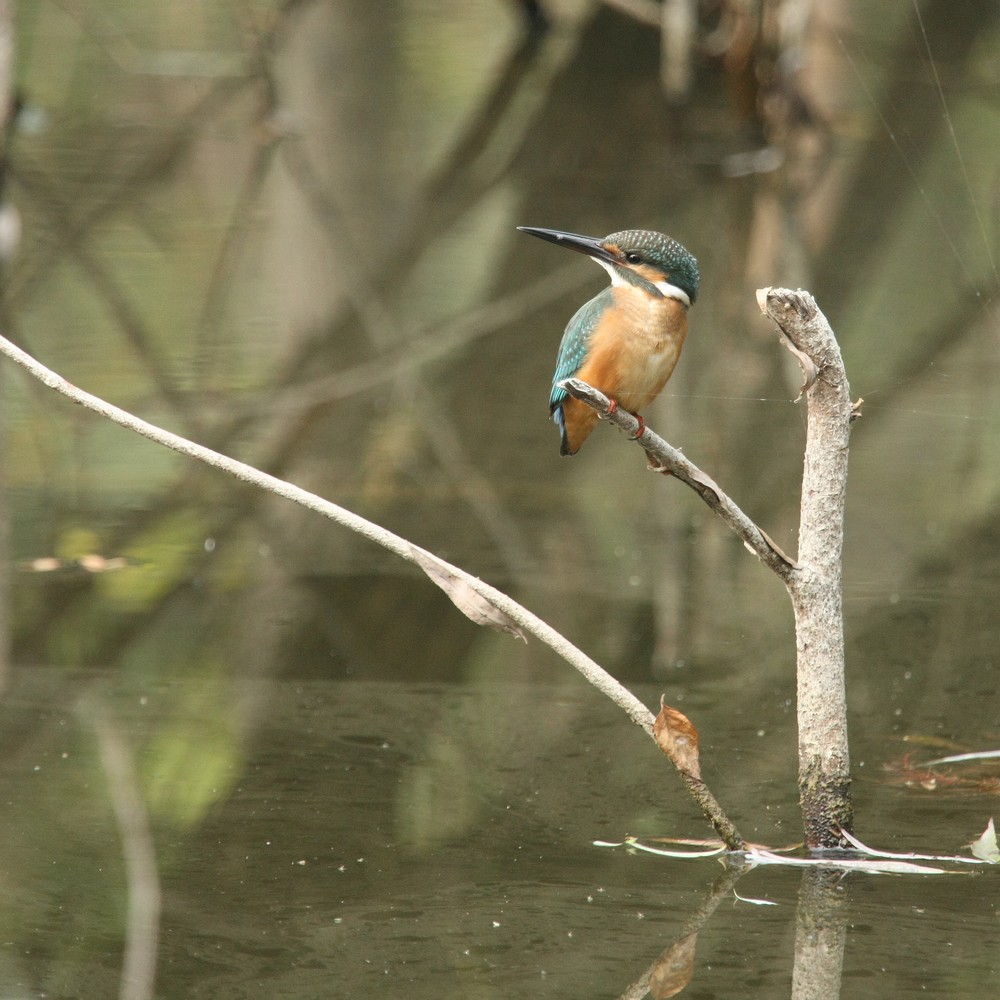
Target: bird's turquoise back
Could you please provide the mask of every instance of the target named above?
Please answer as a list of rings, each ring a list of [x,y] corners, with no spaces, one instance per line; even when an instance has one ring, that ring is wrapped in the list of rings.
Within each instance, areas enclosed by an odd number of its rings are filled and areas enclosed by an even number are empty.
[[[578,372],[586,357],[590,337],[604,312],[614,304],[613,289],[609,286],[578,309],[568,324],[560,344],[549,403],[550,412],[555,415],[557,423],[561,423],[560,419],[561,413],[555,413],[567,396],[566,392],[558,387],[558,382],[573,376]]]

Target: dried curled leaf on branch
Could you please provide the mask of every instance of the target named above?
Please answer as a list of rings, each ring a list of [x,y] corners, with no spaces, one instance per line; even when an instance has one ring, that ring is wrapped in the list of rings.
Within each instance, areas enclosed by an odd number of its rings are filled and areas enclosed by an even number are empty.
[[[465,579],[432,554],[411,544],[410,550],[416,563],[425,573],[449,598],[458,610],[476,624],[490,627],[495,630],[508,633],[527,643],[526,635],[509,616],[484,596],[473,589]]]

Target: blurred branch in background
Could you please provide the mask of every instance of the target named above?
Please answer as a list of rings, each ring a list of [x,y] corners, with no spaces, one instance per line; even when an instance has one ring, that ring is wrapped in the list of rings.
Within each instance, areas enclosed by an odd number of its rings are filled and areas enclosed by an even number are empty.
[[[196,380],[208,391],[228,360],[210,345],[233,291],[237,268],[279,150],[302,199],[323,227],[340,271],[346,276],[344,305],[317,334],[327,346],[358,322],[370,348],[372,381],[349,372],[341,384],[392,386],[401,372],[392,355],[421,357],[406,310],[402,326],[393,314],[401,309],[386,297],[424,264],[428,232],[440,237],[497,186],[548,91],[544,77],[558,71],[573,48],[571,39],[549,44],[539,63],[539,30],[527,31],[514,45],[485,97],[476,105],[441,164],[423,184],[424,192],[410,210],[408,223],[394,232],[389,264],[370,273],[353,248],[367,244],[352,233],[336,202],[353,200],[353,191],[335,191],[315,170],[290,118],[275,63],[295,18],[314,4],[292,1],[259,24],[250,23],[242,76],[216,80],[167,137],[145,152],[131,175],[118,182],[105,202],[78,209],[61,201],[43,173],[23,168],[22,181],[59,235],[51,255],[71,253],[106,303],[158,391],[184,419],[189,432],[222,448],[237,433],[279,442],[271,454],[286,466],[314,429],[320,406],[303,406],[303,400],[315,399],[306,371],[317,369],[316,341],[308,336],[294,338],[292,354],[261,390],[275,399],[247,407],[226,408],[215,415],[183,388],[120,282],[88,245],[89,233],[107,213],[128,211],[153,181],[162,179],[195,153],[194,142],[251,86],[255,91],[258,141],[238,185],[203,294],[198,323]],[[537,570],[536,561],[519,527],[469,454],[449,412],[429,395],[396,384],[397,408],[420,427],[436,462],[516,575]],[[286,397],[296,419],[284,437],[272,419]],[[10,293],[9,304],[14,311],[33,281],[29,272]],[[488,325],[495,331],[518,318],[507,309]],[[404,365],[407,385],[428,355]],[[458,348],[462,339],[442,339],[433,354]],[[561,294],[562,281],[547,281],[547,298]],[[528,296],[523,315],[538,305],[539,297]],[[320,402],[328,406],[339,397],[334,393]],[[41,260],[36,276],[53,262]],[[485,331],[473,315],[471,325]]]
[[[17,101],[15,92],[14,43],[14,0],[0,0],[0,145],[0,228],[0,280],[5,284],[8,276],[7,259],[14,248],[10,239],[2,233],[19,229],[16,211],[7,202],[9,161],[8,146],[17,112]],[[7,481],[5,476],[0,484],[0,695],[5,691],[9,680],[10,658],[10,511]],[[7,424],[6,383],[0,379],[0,469],[6,468],[8,432]]]
[[[329,236],[330,247],[337,257],[338,268],[346,278],[347,295],[388,381],[396,382],[393,392],[418,422],[436,460],[476,515],[483,531],[492,538],[515,575],[534,571],[535,561],[516,521],[512,519],[496,494],[494,485],[466,453],[462,436],[455,427],[452,416],[427,389],[419,367],[409,369],[404,379],[397,378],[398,368],[387,361],[386,356],[398,348],[402,340],[407,346],[412,338],[412,320],[404,314],[397,319],[357,261],[353,248],[356,244],[347,230],[344,218],[331,198],[325,194],[301,146],[285,144],[285,159],[304,197],[311,201]]]

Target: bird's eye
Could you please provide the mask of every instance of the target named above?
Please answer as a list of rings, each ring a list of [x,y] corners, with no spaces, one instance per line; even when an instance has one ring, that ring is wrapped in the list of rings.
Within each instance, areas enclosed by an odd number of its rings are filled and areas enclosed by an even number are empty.
[[[641,263],[643,259],[641,254],[635,251],[630,251],[625,254],[626,261],[631,264],[637,264]]]

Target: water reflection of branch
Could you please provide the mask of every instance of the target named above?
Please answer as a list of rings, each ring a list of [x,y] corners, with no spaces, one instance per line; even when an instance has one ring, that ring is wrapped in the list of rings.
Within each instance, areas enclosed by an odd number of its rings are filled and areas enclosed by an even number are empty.
[[[154,843],[135,765],[127,743],[100,703],[92,701],[83,708],[97,735],[100,757],[108,782],[109,795],[120,835],[126,874],[128,901],[124,956],[119,995],[120,1000],[147,1000],[153,996],[156,967],[161,898]]]
[[[380,268],[356,275],[365,282],[357,288],[372,287],[383,296],[399,288],[421,258],[420,252],[429,232],[441,236],[505,178],[540,111],[548,104],[552,83],[575,50],[577,32],[562,31],[546,37],[544,46],[539,45],[540,34],[529,32],[509,53],[497,72],[495,84],[469,115],[468,121],[442,162],[415,194],[406,218],[398,225],[394,247],[380,254]],[[302,193],[311,201],[317,217],[326,221],[334,253],[344,248],[342,238],[348,228],[341,212],[303,154],[289,143],[286,147],[288,165]],[[347,321],[342,315],[314,337],[303,339],[280,381],[283,385],[309,361],[317,343],[333,340]],[[378,323],[386,320],[364,296],[356,297],[351,304],[363,318],[369,308],[374,311],[369,318]],[[351,257],[345,262],[352,276],[359,270]],[[348,204],[349,195],[340,199]],[[391,316],[387,322],[395,329]]]
[[[218,326],[239,252],[245,246],[243,237],[253,221],[252,209],[268,176],[279,141],[278,136],[268,135],[261,144],[237,194],[229,223],[225,230],[217,252],[202,303],[197,327],[202,363],[195,371],[200,376],[206,375],[206,332]]]
[[[16,272],[4,292],[8,312],[21,312],[34,286],[50,277],[54,261],[71,254],[98,289],[162,395],[192,425],[193,413],[183,394],[175,390],[175,379],[155,350],[138,314],[96,255],[85,247],[88,236],[107,218],[134,207],[143,192],[169,174],[185,158],[213,117],[246,89],[260,84],[262,91],[260,119],[274,107],[275,90],[268,59],[296,10],[314,0],[285,0],[256,33],[246,56],[245,73],[220,78],[188,108],[180,122],[159,142],[144,146],[143,153],[124,170],[114,164],[98,164],[93,173],[105,181],[100,194],[90,189],[87,197],[66,204],[56,193],[45,174],[20,160],[12,164],[12,174],[22,190],[33,196],[33,209],[46,215],[59,237],[39,246]],[[89,33],[96,45],[114,48],[115,31],[104,26]],[[208,292],[203,320],[207,322],[213,307],[213,284]],[[228,273],[226,243],[219,254],[218,268]],[[105,159],[114,155],[113,144],[105,149]]]
[[[255,81],[238,77],[218,80],[209,92],[188,109],[182,123],[161,142],[150,145],[149,150],[128,170],[115,169],[109,164],[99,175],[111,179],[99,197],[89,189],[87,198],[73,203],[73,213],[65,212],[59,226],[59,239],[47,241],[36,248],[18,269],[4,294],[10,310],[23,310],[33,287],[49,279],[55,263],[89,236],[101,222],[133,206],[140,194],[166,177],[189,152],[207,124],[213,121],[215,113]],[[18,158],[10,163],[12,176],[21,188],[35,196],[32,209],[46,214],[52,206],[49,201],[51,187],[40,179],[40,171],[31,167],[30,163]]]
[[[395,279],[397,272],[411,264],[417,250],[428,232],[442,233],[493,190],[508,175],[517,156],[523,149],[538,118],[549,105],[554,82],[575,52],[580,30],[561,30],[544,36],[544,44],[540,45],[541,34],[529,32],[507,55],[505,61],[497,70],[496,83],[469,116],[469,120],[444,160],[423,186],[405,232],[398,241],[386,272]]]
[[[102,297],[135,352],[146,367],[151,380],[164,399],[194,428],[195,415],[184,394],[177,390],[174,376],[155,347],[141,316],[98,255],[86,246],[88,238],[101,222],[135,205],[141,193],[170,173],[191,148],[216,111],[254,81],[238,77],[220,80],[190,108],[182,123],[161,142],[153,146],[128,172],[106,166],[100,176],[114,179],[99,198],[89,191],[88,197],[67,204],[45,174],[19,161],[12,162],[12,174],[23,192],[32,195],[32,208],[45,216],[59,236],[37,248],[4,289],[5,305],[9,313],[22,313],[34,287],[49,277],[55,262],[68,255],[74,258]]]
[[[347,283],[360,290],[371,288],[383,295],[397,287],[420,260],[419,250],[426,242],[428,233],[441,234],[493,189],[507,173],[539,111],[546,106],[552,82],[575,49],[576,35],[567,31],[549,39],[539,48],[539,35],[529,32],[509,53],[496,75],[496,83],[474,110],[443,162],[422,185],[407,219],[397,228],[395,246],[381,257],[379,270],[369,274],[348,254],[342,262],[350,279]],[[342,250],[348,229],[344,216],[297,143],[285,145],[286,164],[304,196],[310,201],[317,216],[327,224],[333,251]],[[377,324],[388,320],[363,296],[356,295],[351,304],[363,318],[371,307],[369,318]],[[299,359],[312,353],[312,343],[300,344]],[[397,329],[390,317],[387,324]]]
[[[986,329],[996,329],[1000,322],[997,305],[1000,300],[1000,289],[994,288],[983,292],[981,298],[968,297],[952,307],[947,317],[941,320],[934,319],[929,327],[909,334],[912,353],[902,359],[899,365],[892,373],[892,382],[865,393],[866,400],[872,400],[870,410],[884,409],[895,404],[897,399],[912,391],[913,383],[925,377],[966,338],[973,334],[981,321]],[[989,378],[983,391],[993,392],[994,380]],[[986,369],[978,369],[985,375]]]
[[[843,874],[811,867],[803,872],[796,917],[796,929],[792,992],[792,1000],[838,1000],[841,994],[842,963],[845,948],[848,913],[848,896],[842,884]]]
[[[728,860],[722,874],[716,878],[707,897],[698,909],[686,922],[674,941],[668,945],[646,971],[619,996],[618,1000],[642,1000],[648,993],[659,999],[673,996],[681,992],[690,983],[695,971],[695,955],[698,933],[711,917],[723,899],[729,898],[736,883],[751,866]]]

